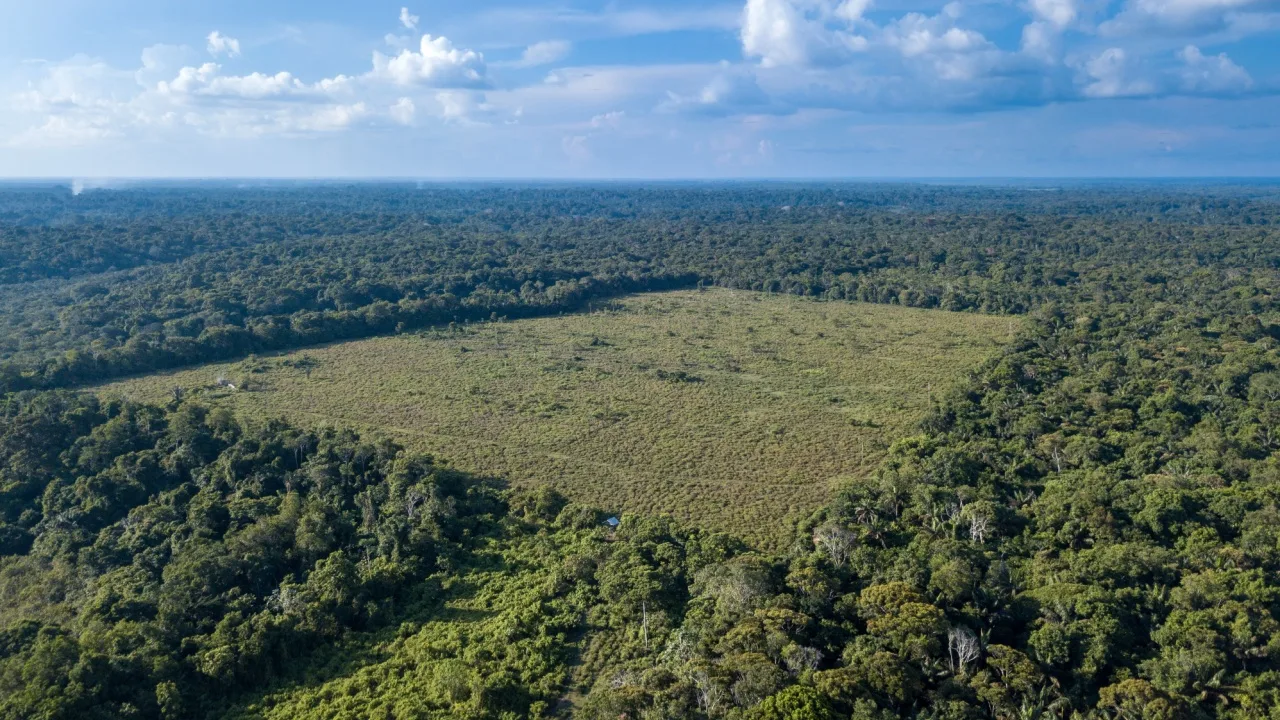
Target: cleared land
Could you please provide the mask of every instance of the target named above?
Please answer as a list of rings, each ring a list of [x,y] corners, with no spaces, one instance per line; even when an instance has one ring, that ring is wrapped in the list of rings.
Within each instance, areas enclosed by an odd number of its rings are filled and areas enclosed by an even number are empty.
[[[836,483],[868,473],[892,440],[908,434],[927,408],[930,397],[997,350],[1017,327],[1007,318],[866,304],[818,302],[794,297],[714,289],[633,296],[602,305],[592,312],[552,318],[491,323],[360,341],[116,382],[99,388],[100,393],[163,403],[178,386],[256,417],[283,416],[301,423],[328,422],[387,433],[408,446],[429,451],[463,469],[504,477],[516,485],[550,484],[572,498],[613,511],[663,512],[769,546],[786,538],[788,521],[823,504]],[[216,386],[219,377],[239,386],[234,391]]]

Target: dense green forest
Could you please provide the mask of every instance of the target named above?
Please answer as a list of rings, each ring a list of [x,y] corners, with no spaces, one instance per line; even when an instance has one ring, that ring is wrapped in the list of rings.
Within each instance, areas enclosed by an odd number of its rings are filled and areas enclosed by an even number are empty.
[[[1280,206],[1261,190],[1213,195],[1077,189],[1048,192],[867,186],[427,190],[394,187],[301,188],[266,191],[224,189],[99,191],[73,196],[64,189],[1,193],[0,252],[0,389],[60,387],[169,367],[454,322],[550,314],[578,309],[591,299],[631,292],[713,284],[734,288],[993,313],[1022,313],[1050,301],[1068,302],[1086,292],[1164,291],[1163,278],[1193,267],[1269,267],[1273,258],[1262,257]]]
[[[72,195],[62,188],[0,190],[5,404],[0,409],[0,718],[372,717],[817,719],[822,718],[1280,718],[1280,254],[1277,194],[1265,186],[1071,186],[1066,188],[746,185],[740,186],[139,188]],[[793,545],[777,555],[665,519],[626,516],[616,533],[600,525],[603,515],[544,490],[517,493],[371,436],[234,415],[178,393],[166,407],[102,401],[61,388],[113,376],[430,325],[572,311],[594,297],[701,283],[827,298],[1026,316],[1025,330],[997,357],[937,398],[917,434],[894,444],[880,469],[795,528]]]

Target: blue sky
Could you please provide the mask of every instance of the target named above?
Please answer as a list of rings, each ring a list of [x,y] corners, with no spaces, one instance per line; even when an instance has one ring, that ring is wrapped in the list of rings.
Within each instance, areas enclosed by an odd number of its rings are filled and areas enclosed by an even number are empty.
[[[0,0],[0,177],[163,176],[591,178],[1202,176],[1280,176],[1280,0],[779,0],[586,2],[573,0],[380,2],[228,0],[212,3],[147,0]]]

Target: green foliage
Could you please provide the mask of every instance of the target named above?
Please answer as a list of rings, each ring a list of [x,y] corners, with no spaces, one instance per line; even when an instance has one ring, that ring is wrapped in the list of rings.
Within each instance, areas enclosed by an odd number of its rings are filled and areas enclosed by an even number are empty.
[[[44,717],[156,715],[277,677],[302,654],[351,630],[383,625],[424,578],[465,556],[465,538],[494,524],[502,506],[496,494],[424,458],[405,455],[389,444],[369,443],[348,432],[305,433],[278,422],[242,426],[226,415],[188,402],[167,410],[72,395],[10,398],[1,429],[6,472],[0,507],[11,545],[0,565],[6,578],[27,578],[24,584],[5,583],[5,650],[0,663],[0,717]],[[25,620],[24,599],[35,592],[45,597],[32,615],[50,620]],[[70,567],[69,576],[38,577],[39,568]]]
[[[747,715],[752,720],[834,720],[837,716],[830,708],[825,697],[814,689],[803,686],[795,685],[767,698]]]

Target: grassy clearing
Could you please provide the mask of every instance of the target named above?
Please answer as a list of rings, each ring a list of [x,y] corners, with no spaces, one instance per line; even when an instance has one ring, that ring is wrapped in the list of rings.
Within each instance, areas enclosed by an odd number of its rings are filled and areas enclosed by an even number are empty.
[[[631,296],[572,316],[484,324],[344,343],[269,357],[126,380],[99,387],[100,393],[153,401],[167,401],[176,385],[254,416],[284,416],[301,423],[323,421],[386,432],[410,447],[431,452],[464,469],[505,477],[515,485],[550,484],[574,499],[612,510],[669,513],[681,519],[732,532],[766,547],[786,538],[788,520],[819,507],[839,481],[860,476],[876,464],[891,441],[910,432],[928,406],[929,397],[994,352],[1017,327],[1007,318],[852,303],[822,303],[799,298],[716,289]],[[236,392],[215,387],[220,376],[239,386]]]

